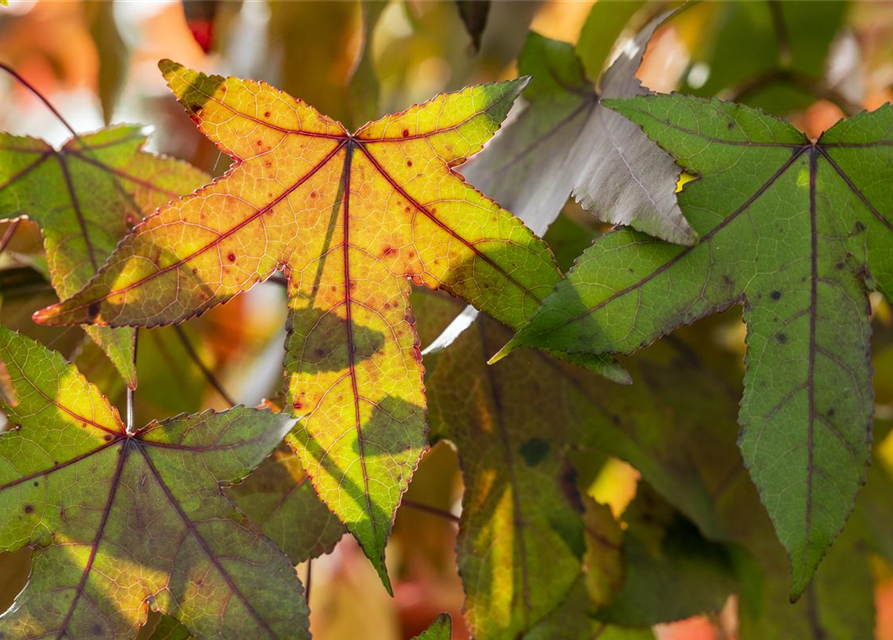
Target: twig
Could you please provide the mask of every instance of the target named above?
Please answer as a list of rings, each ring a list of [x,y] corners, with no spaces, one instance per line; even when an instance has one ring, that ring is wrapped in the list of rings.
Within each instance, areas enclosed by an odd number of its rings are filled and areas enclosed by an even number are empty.
[[[77,139],[79,139],[78,134],[70,124],[50,102],[47,98],[40,93],[35,87],[26,80],[17,72],[9,66],[0,62],[0,68],[13,77],[39,99],[70,132]]]
[[[400,504],[416,510],[438,516],[451,522],[458,525],[461,522],[459,517],[449,512],[439,508],[419,503],[404,498]]]
[[[789,36],[779,0],[767,0],[772,22],[778,49],[780,67],[784,69],[788,69],[792,63],[792,56]]]
[[[236,404],[234,400],[228,393],[213,373],[204,364],[180,325],[174,325],[174,328],[183,346],[187,353],[193,361],[199,368],[207,380],[211,385],[226,402],[232,406]]]
[[[854,115],[861,110],[861,106],[852,102],[837,91],[821,82],[805,74],[792,70],[779,68],[770,70],[743,83],[729,92],[728,99],[735,102],[742,102],[760,90],[772,85],[789,82],[817,98],[827,100],[837,106],[848,116]]]

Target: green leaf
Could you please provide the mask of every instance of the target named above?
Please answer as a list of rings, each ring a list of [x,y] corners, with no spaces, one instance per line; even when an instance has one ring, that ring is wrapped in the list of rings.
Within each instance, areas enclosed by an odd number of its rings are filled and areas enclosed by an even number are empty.
[[[35,551],[31,580],[11,609],[0,618],[0,636],[12,639],[41,637],[131,638],[145,622],[149,608],[176,617],[197,638],[309,638],[307,608],[292,564],[276,546],[241,523],[242,516],[221,494],[221,484],[241,480],[266,457],[295,423],[291,417],[238,407],[228,412],[182,415],[163,422],[153,422],[128,435],[114,407],[60,355],[19,334],[0,327],[0,357],[5,368],[5,412],[16,428],[0,435],[0,551],[11,551],[29,544]]]
[[[570,454],[579,448],[590,459],[603,450],[631,462],[658,482],[664,495],[675,494],[703,530],[714,536],[722,535],[702,479],[694,474],[687,450],[674,445],[667,424],[699,428],[698,413],[690,410],[716,394],[716,389],[697,377],[700,368],[659,355],[633,373],[646,379],[641,384],[618,388],[608,385],[596,375],[531,349],[518,355],[518,360],[486,366],[486,353],[511,335],[508,329],[483,316],[448,349],[427,360],[426,384],[432,437],[449,439],[456,445],[465,484],[458,548],[458,563],[466,594],[466,616],[473,631],[482,637],[511,638],[532,628],[560,607],[578,577],[586,546],[580,502],[574,485]],[[459,312],[460,303],[428,294],[414,297],[422,339],[437,333],[445,322],[434,320]],[[663,399],[650,391],[646,375],[679,382]],[[610,583],[617,569],[607,561],[594,575],[595,562],[591,562],[589,578]]]
[[[530,32],[518,62],[520,73],[533,77],[524,95],[527,102],[516,118],[480,155],[461,170],[468,180],[514,212],[537,233],[543,234],[572,194],[581,205],[606,222],[627,225],[680,244],[692,244],[696,238],[672,196],[679,173],[671,158],[646,137],[638,127],[601,105],[604,98],[631,97],[648,93],[635,76],[651,36],[670,14],[663,14],[646,25],[601,78],[598,93],[585,76],[583,66],[572,45]],[[608,35],[612,43],[618,33]]]
[[[841,1],[804,2],[783,0],[770,2],[713,2],[700,4],[680,19],[680,28],[694,30],[701,34],[692,51],[692,67],[698,70],[697,74],[690,74],[681,88],[683,92],[703,96],[712,96],[728,89],[741,101],[779,114],[808,107],[815,99],[809,88],[821,85],[825,71],[827,54],[835,36],[843,24],[848,3]],[[693,84],[692,79],[705,72],[707,77]]]
[[[345,533],[345,528],[318,497],[302,468],[298,457],[287,447],[281,446],[243,482],[230,488],[227,493],[251,521],[261,526],[265,535],[278,545],[295,565],[330,552]]]
[[[889,250],[893,225],[889,220],[890,196],[882,186],[890,179],[890,133],[893,111],[888,105],[837,124],[814,145],[788,123],[740,105],[675,95],[616,101],[611,105],[639,124],[688,171],[701,176],[678,196],[681,207],[702,239],[698,245],[683,249],[625,229],[598,240],[503,353],[525,344],[597,355],[609,352],[630,353],[685,324],[743,301],[748,329],[747,373],[740,415],[742,454],[790,558],[793,571],[792,599],[798,598],[851,511],[868,466],[872,406],[867,290],[872,287],[893,296],[893,255]]]
[[[113,127],[72,139],[57,151],[37,138],[0,134],[0,215],[7,220],[26,216],[41,225],[51,282],[61,299],[70,296],[88,282],[121,240],[142,217],[161,205],[196,188],[208,179],[207,175],[185,163],[142,151],[147,138],[139,126]],[[103,349],[131,387],[137,386],[134,362],[134,331],[128,328],[115,331],[98,327],[86,327],[86,331]]]
[[[450,640],[452,627],[451,622],[451,618],[448,614],[444,613],[439,615],[425,631],[413,638],[413,640]]]
[[[705,540],[693,525],[660,499],[647,485],[640,484],[636,497],[624,514],[623,519],[628,526],[623,535],[623,554],[626,570],[622,585],[608,605],[599,609],[595,615],[602,620],[613,624],[642,626],[677,620],[704,613],[719,612],[728,596],[737,590],[735,559],[733,548]]]
[[[453,0],[468,34],[471,38],[471,51],[476,54],[480,50],[483,33],[486,27],[490,9],[491,0]]]
[[[583,529],[576,489],[563,480],[570,469],[566,458],[575,425],[552,378],[542,375],[547,369],[539,361],[534,368],[508,366],[487,368],[486,357],[507,332],[489,318],[480,318],[452,348],[440,354],[426,379],[432,435],[450,439],[457,446],[465,487],[457,547],[459,572],[466,591],[465,616],[476,637],[516,639],[561,604],[579,574],[583,545]],[[425,296],[424,314],[438,308]],[[546,400],[532,406],[528,401],[531,396]]]
[[[575,49],[582,63],[587,78],[598,78],[601,74],[612,50],[627,24],[645,3],[639,0],[630,0],[622,2],[597,2],[590,11],[581,29]]]

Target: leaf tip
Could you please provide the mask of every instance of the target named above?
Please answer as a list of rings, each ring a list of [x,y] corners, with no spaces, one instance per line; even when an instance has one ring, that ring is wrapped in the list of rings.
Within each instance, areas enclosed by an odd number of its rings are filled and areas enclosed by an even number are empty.
[[[513,351],[520,346],[517,342],[515,338],[514,338],[504,346],[494,355],[487,361],[487,365],[493,365],[509,355]]]

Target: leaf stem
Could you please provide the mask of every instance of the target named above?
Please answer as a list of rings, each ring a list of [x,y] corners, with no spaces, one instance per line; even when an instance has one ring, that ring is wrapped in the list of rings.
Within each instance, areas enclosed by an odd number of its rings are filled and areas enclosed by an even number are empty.
[[[234,400],[228,393],[213,373],[205,365],[189,340],[185,332],[180,325],[174,325],[174,328],[183,346],[189,356],[201,371],[206,379],[224,400],[232,406],[236,404]]]
[[[4,253],[13,237],[22,219],[20,218],[13,221],[6,230],[3,236],[0,240],[0,254]]]
[[[134,435],[134,389],[128,385],[126,387],[126,431],[127,435]],[[134,366],[136,365],[137,357],[138,333],[139,329],[134,329]]]
[[[792,63],[792,55],[789,35],[780,3],[775,0],[768,0],[767,3],[771,17],[778,50],[779,64],[783,69],[789,69]]]
[[[305,582],[305,601],[309,606],[311,588],[312,572],[312,559],[307,561],[307,568]]]
[[[14,78],[18,82],[38,98],[68,130],[75,138],[79,138],[78,134],[71,125],[52,104],[47,98],[30,83],[11,67],[3,63],[0,63],[0,68]]]
[[[853,116],[861,110],[861,106],[851,101],[840,93],[826,84],[807,75],[788,69],[779,68],[772,69],[745,82],[730,90],[727,99],[736,102],[743,102],[760,90],[772,85],[788,82],[810,94],[817,99],[824,99],[836,105],[848,116]]]
[[[423,512],[435,515],[458,525],[461,522],[459,517],[445,510],[403,498],[401,505]]]

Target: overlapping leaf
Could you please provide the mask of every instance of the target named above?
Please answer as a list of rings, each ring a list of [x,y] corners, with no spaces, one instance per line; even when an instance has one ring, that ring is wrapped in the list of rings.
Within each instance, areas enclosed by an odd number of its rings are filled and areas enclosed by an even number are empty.
[[[0,134],[0,218],[11,219],[25,216],[39,223],[43,233],[51,282],[61,299],[73,295],[94,275],[119,242],[139,220],[159,206],[193,190],[207,181],[207,175],[185,163],[141,151],[147,139],[138,126],[118,126],[73,138],[57,151],[40,139]],[[134,331],[125,327],[119,331],[89,326],[86,331],[104,350],[130,386],[135,386]]]
[[[618,101],[612,105],[640,125],[688,170],[702,177],[682,190],[679,204],[703,239],[693,248],[679,248],[632,231],[614,232],[595,243],[512,345],[536,344],[588,353],[631,352],[681,325],[743,301],[748,331],[746,387],[739,420],[744,428],[740,449],[794,567],[792,597],[798,597],[850,512],[868,466],[872,404],[867,290],[874,287],[890,298],[893,292],[893,227],[889,191],[893,112],[889,106],[842,121],[813,143],[787,123],[742,106],[676,95]]]
[[[263,460],[295,423],[289,416],[241,408],[222,413],[205,412],[152,423],[129,435],[113,406],[60,355],[12,331],[0,327],[0,357],[5,368],[6,413],[18,428],[0,435],[0,552],[31,545],[34,549],[34,566],[30,582],[10,610],[0,617],[0,637],[15,640],[30,638],[134,638],[150,608],[178,618],[197,638],[308,638],[308,613],[293,566],[276,546],[244,525],[239,514],[221,493],[220,483],[240,480]]]
[[[448,94],[365,126],[353,134],[304,103],[261,83],[203,75],[166,60],[160,64],[172,89],[204,133],[235,159],[235,165],[222,179],[161,210],[134,230],[91,283],[69,300],[36,315],[40,322],[63,324],[87,322],[111,326],[147,326],[179,322],[229,298],[284,267],[289,277],[290,313],[286,365],[288,406],[303,422],[289,439],[320,496],[357,538],[387,584],[382,555],[395,509],[426,444],[421,364],[409,301],[410,279],[430,287],[444,289],[513,326],[523,325],[560,277],[549,249],[506,210],[465,184],[452,168],[479,150],[496,129],[524,84],[523,80],[479,86]]]
[[[682,425],[697,424],[699,416],[688,409],[717,394],[712,382],[699,376],[699,368],[657,353],[633,375],[678,381],[683,394],[654,395],[638,384],[619,388],[586,371],[530,349],[492,367],[485,365],[488,352],[510,336],[510,331],[488,318],[480,318],[452,347],[431,359],[426,380],[432,436],[451,440],[457,448],[465,485],[458,546],[458,564],[466,594],[465,613],[471,628],[479,637],[512,638],[532,631],[564,606],[580,576],[586,549],[582,508],[575,485],[571,453],[582,448],[589,457],[605,452],[630,461],[656,482],[663,494],[677,494],[686,512],[708,536],[722,537],[707,491],[684,447],[669,446],[661,436],[668,424]],[[425,294],[415,299],[423,338],[437,333],[445,322],[433,319],[458,313],[459,303]],[[600,567],[592,563],[590,577],[610,583],[601,590],[594,589],[590,608],[607,604],[617,582],[616,567],[610,563]],[[620,552],[619,547],[598,549],[600,560]]]
[[[302,468],[296,455],[284,445],[266,460],[243,482],[229,489],[227,493],[250,520],[263,528],[264,534],[276,543],[289,557],[292,563],[296,565],[331,551],[344,534],[344,527],[319,499]]]
[[[671,157],[650,141],[638,127],[601,105],[602,98],[631,97],[648,93],[635,76],[651,37],[667,16],[659,16],[643,28],[602,76],[597,92],[588,78],[575,46],[531,32],[518,61],[519,71],[533,78],[524,95],[527,102],[513,122],[497,135],[493,142],[462,171],[468,180],[509,208],[537,232],[542,234],[557,216],[570,194],[604,221],[627,225],[680,244],[691,244],[696,238],[672,196],[678,173]],[[602,33],[612,43],[624,25],[614,21],[615,33]],[[592,38],[591,34],[581,43],[591,59]],[[613,10],[609,2],[606,9],[596,3],[592,14]]]

